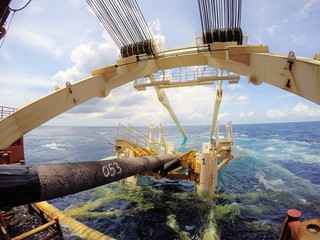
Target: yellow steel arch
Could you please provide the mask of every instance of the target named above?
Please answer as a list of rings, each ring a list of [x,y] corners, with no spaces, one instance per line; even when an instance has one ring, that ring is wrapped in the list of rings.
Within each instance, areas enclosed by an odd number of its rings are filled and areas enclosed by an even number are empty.
[[[110,65],[92,72],[93,76],[72,84],[68,83],[65,88],[60,89],[36,101],[17,111],[0,121],[0,149],[4,149],[20,137],[28,132],[62,113],[95,97],[106,97],[111,90],[136,79],[153,74],[157,71],[188,66],[202,66],[207,65],[239,74],[247,77],[250,82],[256,85],[266,82],[276,87],[281,88],[318,104],[320,104],[320,61],[315,59],[311,59],[300,57],[296,57],[292,51],[288,55],[269,53],[267,46],[251,46],[249,45],[237,46],[235,42],[229,42],[225,43],[215,43],[208,45],[181,49],[177,49],[160,53],[155,56],[134,56],[118,60],[116,64]]]

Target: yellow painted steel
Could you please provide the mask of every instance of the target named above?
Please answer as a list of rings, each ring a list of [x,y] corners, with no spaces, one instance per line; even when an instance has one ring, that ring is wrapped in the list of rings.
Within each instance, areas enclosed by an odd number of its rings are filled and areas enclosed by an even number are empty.
[[[106,235],[83,224],[72,218],[67,216],[61,211],[53,206],[47,202],[43,201],[45,202],[42,202],[36,203],[36,206],[42,211],[49,216],[55,216],[59,218],[60,222],[61,222],[69,227],[75,232],[83,239],[94,240],[110,240],[114,239]]]
[[[190,168],[194,169],[196,164],[196,161],[194,156],[197,151],[196,149],[193,149],[189,151],[180,156],[179,159],[180,159],[182,164],[181,164],[183,168]]]
[[[134,148],[133,147],[129,147],[129,149],[131,149],[134,153],[136,157],[143,156],[157,155],[158,153],[151,149],[146,149],[138,147]]]
[[[145,76],[150,76],[156,72],[162,70],[190,66],[203,66],[207,65],[245,76],[247,76],[250,83],[258,85],[264,82],[285,90],[314,102],[320,105],[320,61],[308,58],[296,57],[292,52],[288,55],[269,53],[267,46],[253,46],[249,45],[235,46],[230,43],[212,43],[207,51],[198,52],[191,48],[171,50],[153,58],[142,59],[134,56],[118,60],[116,64],[112,65],[93,71],[93,76],[73,84],[67,84],[66,87],[56,91],[49,95],[38,100],[15,112],[0,121],[0,149],[4,149],[25,134],[56,116],[86,101],[95,97],[106,97],[111,90],[132,81]]]
[[[218,171],[222,169],[232,158],[232,155],[229,156],[222,161],[222,162],[218,164],[217,169]]]
[[[196,163],[195,172],[196,174],[200,174],[201,163],[200,165],[200,163]]]
[[[56,221],[55,220],[51,220],[51,221],[31,230],[20,235],[16,237],[12,238],[12,240],[20,240],[25,239],[29,237],[46,229],[56,224]]]

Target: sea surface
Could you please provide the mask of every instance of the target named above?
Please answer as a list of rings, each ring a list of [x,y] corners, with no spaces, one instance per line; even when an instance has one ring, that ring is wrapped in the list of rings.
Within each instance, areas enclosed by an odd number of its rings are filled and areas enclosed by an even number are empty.
[[[150,177],[140,177],[137,185],[114,183],[83,192],[49,201],[68,215],[105,234],[117,239],[274,239],[278,239],[280,229],[288,209],[294,208],[303,212],[301,220],[320,218],[320,122],[299,123],[243,125],[233,125],[234,140],[233,151],[234,158],[219,172],[217,193],[213,199],[204,199],[196,195],[193,182],[182,180],[154,179]],[[25,135],[25,151],[27,164],[92,161],[115,155],[113,144],[117,134],[117,127],[52,127],[42,126]],[[209,142],[210,126],[190,126],[185,128],[189,137],[185,142],[175,127],[165,127],[164,134],[166,141],[174,141],[176,150],[183,152],[195,148],[201,151],[202,142]],[[71,232],[65,232],[65,239],[81,239]],[[143,131],[148,132],[149,127],[139,127]],[[224,127],[220,126],[222,133]]]

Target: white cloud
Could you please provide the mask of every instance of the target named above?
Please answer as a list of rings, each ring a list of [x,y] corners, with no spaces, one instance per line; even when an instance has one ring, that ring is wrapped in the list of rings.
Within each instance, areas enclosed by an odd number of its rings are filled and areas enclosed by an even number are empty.
[[[276,29],[278,28],[278,25],[273,25],[271,26],[266,29],[269,34],[270,37],[273,37]]]
[[[43,97],[43,93],[40,93],[34,90],[35,87],[26,87],[24,84],[23,87],[17,87],[16,85],[14,89],[3,89],[1,92],[0,97],[0,101],[1,105],[11,107],[17,108],[19,109],[34,101],[39,98]],[[48,93],[54,90],[53,85],[52,88],[51,87],[49,91],[47,88],[47,93]],[[20,96],[24,96],[22,100]],[[19,85],[22,86],[22,83]]]
[[[99,119],[105,119],[106,124],[111,125],[115,125],[119,123],[129,123],[135,125],[147,125],[151,123],[157,123],[161,122],[167,125],[175,125],[166,109],[158,100],[155,90],[151,87],[144,91],[136,91],[133,87],[133,83],[129,83],[111,91],[110,95],[104,99],[99,99],[88,107],[80,106],[78,111],[68,113],[68,118],[78,119],[85,117],[95,118],[95,122]],[[171,105],[182,125],[197,124],[202,124],[211,125],[213,110],[213,105],[215,93],[211,87],[203,86],[197,87],[187,87],[172,89],[164,89]],[[222,124],[230,120],[228,112],[220,112],[218,119]]]
[[[63,116],[70,119],[76,119],[74,118],[81,119],[96,119],[102,117],[103,117],[104,113],[102,112],[93,112],[93,113],[77,114],[73,114],[67,113]]]
[[[44,76],[38,75],[37,76],[29,74],[23,74],[18,71],[19,72],[12,73],[10,77],[10,81],[8,81],[8,78],[4,75],[0,75],[0,83],[3,90],[4,90],[6,86],[12,87],[11,86],[15,87],[12,89],[13,93],[16,89],[22,88],[20,87],[23,86],[26,88],[45,88],[43,89],[52,88],[53,90],[53,85],[50,78],[48,76]],[[2,90],[1,93],[2,95]]]
[[[59,85],[64,85],[68,81],[73,82],[81,80],[83,78],[91,75],[91,71],[95,69],[106,65],[114,62],[114,59],[117,59],[118,50],[115,45],[110,42],[104,32],[103,34],[104,42],[94,42],[84,43],[79,46],[72,51],[70,57],[74,65],[70,67],[63,71],[60,71],[53,76],[53,80]]]
[[[306,43],[306,35],[304,34],[300,34],[302,35],[291,35],[290,38],[291,39],[293,43],[300,45],[302,45]]]
[[[305,18],[307,18],[309,16],[309,12],[312,10],[314,10],[318,8],[319,8],[320,4],[320,0],[306,0],[304,5],[303,6],[299,11],[297,15],[298,19]]]
[[[287,115],[289,114],[285,111],[276,109],[270,109],[266,112],[266,116],[270,118],[281,118],[289,116]]]
[[[165,41],[166,37],[161,33],[161,23],[159,19],[157,18],[148,23],[150,30],[154,39],[158,39],[156,40],[161,42],[159,43],[163,45],[160,47],[160,51],[163,51],[163,49],[165,45]]]
[[[249,41],[249,43],[262,44],[266,43],[265,42],[264,39],[260,36],[252,34],[254,35],[250,36]],[[252,42],[251,39],[255,40]]]
[[[240,119],[249,118],[253,117],[254,116],[254,112],[250,112],[246,113],[245,112],[241,112],[239,116]]]
[[[213,105],[215,98],[215,92],[214,88],[206,86],[199,86],[195,87],[187,87],[172,89],[167,89],[165,90],[167,94],[169,100],[179,119],[189,124],[194,120],[195,120],[197,124],[210,124],[212,116],[213,110]]]
[[[204,114],[202,113],[195,112],[197,113],[193,113],[190,117],[191,120],[200,120],[204,118]]]
[[[243,87],[243,85],[239,83],[235,84],[227,84],[227,88],[232,89],[230,90],[237,89],[235,90],[239,89],[242,89]]]
[[[28,47],[32,47],[34,50],[39,51],[39,49],[46,51],[57,59],[59,59],[63,52],[63,50],[50,38],[38,32],[32,31],[32,29],[17,28],[10,31],[10,35],[14,38],[19,39],[23,39],[23,44],[27,45]]]
[[[58,86],[63,87],[65,86],[66,82],[76,82],[84,78],[86,77],[84,76],[88,76],[88,73],[84,73],[79,70],[76,65],[75,66],[67,68],[67,70],[62,71],[58,71],[53,77],[53,79],[56,83]]]
[[[242,95],[238,97],[235,99],[239,102],[240,100],[240,102],[244,102],[248,100],[250,98],[248,96]]]
[[[159,19],[157,18],[155,19],[148,24],[151,31],[152,32],[159,32],[161,29],[161,23]]]
[[[62,118],[75,119],[73,120],[91,118],[95,122],[102,118],[105,125],[117,125],[119,122],[124,124],[129,123],[135,125],[147,125],[153,122],[156,123],[168,121],[168,114],[162,106],[157,100],[156,93],[153,91],[137,91],[133,88],[132,83],[129,83],[113,90],[112,90],[108,97],[103,99],[97,98],[79,106],[66,114],[63,115]]]
[[[231,94],[230,93],[226,94],[226,93],[223,94],[222,103],[221,101],[221,106],[237,106],[244,107],[249,103],[250,97],[249,97],[246,95],[238,95],[236,92]]]
[[[320,118],[320,108],[316,109],[309,108],[308,106],[304,105],[301,103],[300,103],[293,107],[292,112],[295,115],[303,117],[315,117],[319,116]]]
[[[266,112],[266,116],[270,118],[277,118],[296,117],[303,118],[320,117],[320,108],[316,109],[311,108],[301,103],[300,103],[295,106],[291,108],[287,108],[287,107],[280,109],[270,109]]]
[[[133,125],[148,125],[151,123],[159,124],[160,122],[165,123],[170,123],[164,125],[171,125],[174,123],[165,109],[158,100],[155,90],[151,88],[146,91],[138,91],[133,88],[132,82],[112,90],[108,97],[103,99],[97,98],[79,106],[73,110],[62,116],[62,118],[75,119],[73,120],[91,118],[93,122],[99,122],[100,119],[106,125],[117,125],[119,122],[124,124],[129,123]],[[177,114],[179,119],[183,120],[181,113],[174,108]]]
[[[225,113],[221,112],[220,114],[219,112],[218,119],[219,123],[222,123],[223,124],[231,120],[230,119],[230,118],[228,113]]]

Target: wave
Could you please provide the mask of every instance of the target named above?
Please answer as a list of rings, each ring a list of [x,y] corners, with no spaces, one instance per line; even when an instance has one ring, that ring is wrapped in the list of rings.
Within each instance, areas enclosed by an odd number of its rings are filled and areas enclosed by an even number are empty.
[[[257,139],[235,139],[233,149],[233,153],[239,153],[247,155],[248,158],[252,158],[256,160],[269,161],[289,161],[307,163],[320,163],[320,149],[317,147],[312,147],[308,144],[304,142],[294,141],[288,141],[272,139],[265,140]]]
[[[283,167],[276,164],[270,162],[267,166],[260,165],[254,177],[259,181],[260,185],[264,187],[266,190],[270,190],[276,192],[287,192],[291,194],[296,194],[298,197],[298,199],[302,199],[309,198],[312,196],[319,196],[320,190],[320,185],[312,183],[310,180],[294,173],[291,171]]]
[[[65,149],[69,146],[68,144],[64,144],[50,143],[51,144],[47,144],[43,145],[43,147],[48,148],[52,150],[56,150],[60,151],[67,150]]]
[[[103,135],[107,135],[109,133],[106,131],[98,131],[98,134]]]
[[[267,190],[271,190],[276,192],[283,191],[288,191],[289,189],[285,186],[285,182],[281,179],[280,178],[268,180],[266,178],[266,173],[265,173],[262,171],[257,171],[255,175],[255,178],[257,178],[260,184],[264,186]]]
[[[274,151],[276,149],[273,147],[267,147],[263,150],[269,152],[270,151]]]

